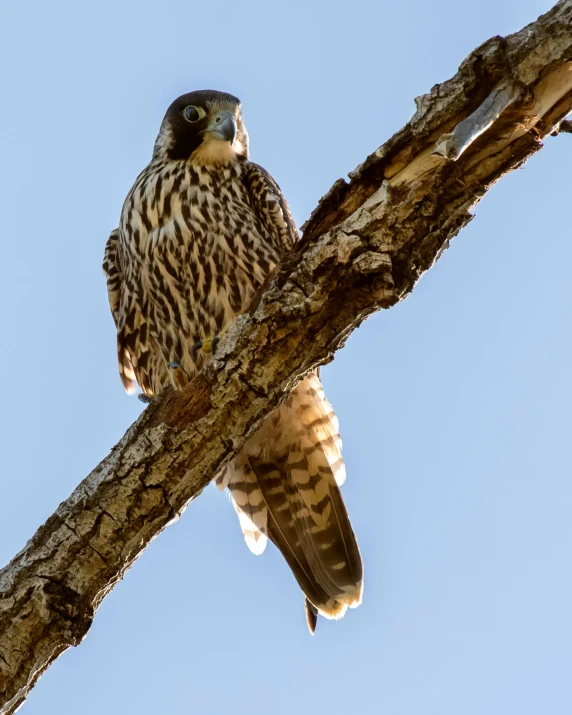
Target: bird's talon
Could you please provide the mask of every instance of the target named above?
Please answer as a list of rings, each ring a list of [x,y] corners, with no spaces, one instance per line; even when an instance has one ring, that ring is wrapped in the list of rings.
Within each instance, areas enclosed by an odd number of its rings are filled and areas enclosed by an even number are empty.
[[[197,352],[203,348],[203,340],[199,340],[194,343],[190,350],[190,355],[193,360],[196,361],[197,357]]]
[[[213,356],[215,352],[219,342],[220,342],[220,338],[217,334],[210,342],[210,350]]]
[[[153,401],[154,397],[152,396],[146,395],[145,393],[141,393],[137,395],[138,400],[143,403],[145,404],[149,404]]]

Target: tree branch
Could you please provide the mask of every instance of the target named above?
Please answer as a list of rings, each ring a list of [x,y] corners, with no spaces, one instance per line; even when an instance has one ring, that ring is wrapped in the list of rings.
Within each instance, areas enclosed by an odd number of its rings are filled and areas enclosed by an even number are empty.
[[[238,317],[221,341],[216,359],[181,392],[167,391],[149,407],[110,453],[55,512],[0,575],[0,713],[13,713],[22,702],[37,679],[55,658],[86,635],[99,604],[154,537],[179,516],[260,423],[308,370],[329,361],[351,332],[372,312],[390,307],[409,294],[423,272],[433,265],[454,237],[472,218],[469,211],[499,178],[518,167],[542,147],[541,139],[555,130],[572,108],[572,0],[564,0],[533,24],[506,38],[494,37],[468,56],[455,76],[416,100],[417,110],[411,121],[344,180],[338,180],[320,203],[305,226],[304,237],[292,255],[280,265],[263,293],[257,296],[248,314]]]

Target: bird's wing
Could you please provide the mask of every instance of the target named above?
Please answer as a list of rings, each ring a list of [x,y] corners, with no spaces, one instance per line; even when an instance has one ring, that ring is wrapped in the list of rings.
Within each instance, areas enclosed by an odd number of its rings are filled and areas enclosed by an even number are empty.
[[[130,352],[125,341],[121,338],[125,321],[124,308],[125,304],[124,293],[124,274],[121,266],[119,254],[119,229],[115,229],[111,233],[106,243],[102,267],[106,277],[109,303],[111,311],[117,330],[117,342],[118,364],[120,376],[125,389],[129,393],[134,392],[136,379]]]
[[[118,260],[118,250],[119,228],[112,231],[106,243],[102,267],[106,277],[109,303],[113,319],[117,328],[119,318],[121,291],[123,277]]]
[[[122,266],[119,245],[119,229],[115,229],[110,235],[106,244],[102,269],[106,276],[109,302],[112,314],[117,330],[117,348],[119,373],[125,389],[128,393],[134,393],[137,383],[146,394],[150,395],[154,394],[153,389],[152,374],[153,368],[150,350],[148,322],[136,301],[136,288],[130,289]]]
[[[247,187],[258,215],[262,219],[269,231],[276,241],[276,247],[280,255],[286,254],[299,239],[299,235],[287,202],[278,185],[268,172],[260,166],[252,162],[247,162],[245,166],[245,175]]]

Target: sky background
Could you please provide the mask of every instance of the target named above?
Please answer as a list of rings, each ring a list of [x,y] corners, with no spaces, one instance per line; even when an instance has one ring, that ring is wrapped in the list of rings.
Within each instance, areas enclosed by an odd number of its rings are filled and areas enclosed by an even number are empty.
[[[247,550],[229,500],[210,487],[153,543],[104,602],[84,643],[61,657],[41,679],[21,711],[27,715],[127,713],[142,715],[280,715],[353,712],[399,715],[528,715],[569,713],[572,707],[572,569],[572,501],[570,424],[572,340],[570,208],[571,135],[547,139],[545,149],[493,188],[476,209],[476,217],[402,305],[368,319],[322,372],[325,389],[340,418],[348,476],[344,494],[366,565],[364,604],[337,624],[320,620],[315,638],[307,634],[301,594],[284,561],[272,547],[258,559]],[[463,59],[490,36],[513,33],[551,7],[551,0],[480,0],[478,6],[456,0],[254,2],[22,1],[3,4],[0,25],[2,251],[0,361],[2,379],[0,506],[0,565],[5,564],[121,437],[143,406],[124,394],[116,371],[115,336],[100,265],[107,236],[116,225],[124,197],[148,159],[165,109],[176,96],[201,87],[228,91],[242,98],[253,159],[274,174],[301,225],[324,193],[411,118],[415,97],[453,75]]]

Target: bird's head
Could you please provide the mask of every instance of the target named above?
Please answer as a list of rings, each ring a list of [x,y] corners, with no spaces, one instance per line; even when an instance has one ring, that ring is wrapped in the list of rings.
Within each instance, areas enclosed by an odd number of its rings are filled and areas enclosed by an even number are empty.
[[[155,145],[154,155],[174,160],[188,160],[197,165],[224,165],[241,158],[248,158],[248,137],[242,117],[240,100],[229,94],[212,90],[199,90],[181,96],[172,103],[165,114]]]

